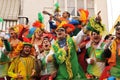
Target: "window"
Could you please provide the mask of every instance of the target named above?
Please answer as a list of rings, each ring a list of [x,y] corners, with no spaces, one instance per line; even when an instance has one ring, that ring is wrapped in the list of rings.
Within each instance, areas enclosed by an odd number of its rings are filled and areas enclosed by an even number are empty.
[[[0,17],[1,17],[5,20],[17,20],[18,18],[19,13],[20,9],[20,0],[0,0]]]

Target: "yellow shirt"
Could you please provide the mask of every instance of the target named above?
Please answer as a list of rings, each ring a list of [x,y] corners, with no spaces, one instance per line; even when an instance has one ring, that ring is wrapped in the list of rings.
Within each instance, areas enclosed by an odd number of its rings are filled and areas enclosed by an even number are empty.
[[[8,76],[12,77],[13,79],[17,78],[17,74],[19,74],[23,76],[23,79],[16,79],[19,80],[30,80],[30,79],[32,72],[35,68],[35,61],[33,57],[31,56],[27,56],[29,57],[18,57],[13,60],[8,70]]]

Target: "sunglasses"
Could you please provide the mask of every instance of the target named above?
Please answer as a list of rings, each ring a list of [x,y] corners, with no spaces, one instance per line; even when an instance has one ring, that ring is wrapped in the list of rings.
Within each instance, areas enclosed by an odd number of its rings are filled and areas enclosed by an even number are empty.
[[[65,29],[61,28],[61,29],[56,30],[56,32],[65,32]]]

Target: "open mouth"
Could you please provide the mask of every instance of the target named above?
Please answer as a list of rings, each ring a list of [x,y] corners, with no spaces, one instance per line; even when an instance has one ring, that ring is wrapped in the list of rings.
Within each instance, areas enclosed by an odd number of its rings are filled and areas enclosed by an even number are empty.
[[[120,33],[116,33],[119,35],[120,35]]]
[[[48,47],[48,45],[45,45],[45,47]]]
[[[58,33],[58,35],[61,35],[61,33]]]

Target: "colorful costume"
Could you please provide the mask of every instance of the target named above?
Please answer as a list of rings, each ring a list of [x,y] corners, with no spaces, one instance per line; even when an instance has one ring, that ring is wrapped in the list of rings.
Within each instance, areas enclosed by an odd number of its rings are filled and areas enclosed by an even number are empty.
[[[35,67],[35,64],[34,60],[32,56],[27,56],[29,57],[18,57],[13,60],[8,70],[8,75],[14,79],[17,80],[21,80],[21,79],[17,79],[17,73],[18,74],[22,75],[23,77],[23,79],[22,80],[32,80],[31,77],[32,71]],[[15,79],[15,78],[16,78],[16,79]]]
[[[42,54],[40,54],[40,59],[42,63],[41,67],[42,65],[41,75],[41,79],[39,80],[45,80],[50,78],[51,74],[58,72],[57,71],[55,64],[55,62],[54,61],[49,63],[46,63],[45,60],[46,56],[48,55],[49,51],[44,51],[45,54],[40,53]],[[46,77],[47,76],[49,77]]]
[[[30,55],[33,54],[33,48],[31,44],[23,42],[24,43],[20,42],[22,43],[19,43],[15,50],[15,52],[20,53],[20,55],[12,60],[12,61],[8,70],[8,76],[9,76],[14,80],[33,80],[32,77],[33,72],[35,72],[35,60],[33,56]],[[27,53],[29,55],[25,56],[21,56],[23,49],[24,51],[25,45],[30,47],[30,53]],[[22,76],[23,78],[22,79],[18,78],[18,74]],[[23,52],[24,53],[25,55],[25,52]]]
[[[56,40],[52,47],[52,50],[49,51],[51,52],[47,55],[51,55],[52,54],[54,59],[55,59],[56,62],[58,66],[58,69],[57,74],[55,80],[70,80],[70,79],[74,80],[78,80],[83,79],[81,80],[86,80],[84,72],[78,62],[77,56],[76,49],[77,48],[74,41],[76,41],[76,45],[77,43],[78,45],[81,40],[81,36],[85,35],[84,34],[82,30],[81,32],[78,33],[78,35],[73,37],[73,38],[69,36],[68,36],[64,39],[60,41]],[[67,53],[64,49],[64,45],[65,46],[67,45],[69,50],[68,51]]]
[[[94,64],[88,64],[87,71],[88,73],[93,75],[97,77],[100,77],[101,74],[104,69],[105,65],[105,58],[103,57],[104,47],[104,43],[99,42],[99,46],[98,44],[97,48],[93,48],[91,45],[93,44],[90,43],[88,44],[87,49],[86,58],[91,58],[95,60]]]
[[[120,46],[120,40],[115,39],[112,44],[111,46],[111,50],[112,54],[109,60],[108,59],[108,64],[109,62],[110,66],[113,66],[110,71],[111,76],[113,76],[120,79],[120,74],[119,76],[120,72],[120,48],[116,48],[118,47],[119,44]]]
[[[10,59],[4,52],[4,50],[9,51],[10,51],[10,46],[7,40],[4,40],[5,48],[3,47],[0,48],[0,80],[3,79],[1,80],[5,80],[6,76],[7,76],[7,72],[9,65]]]

